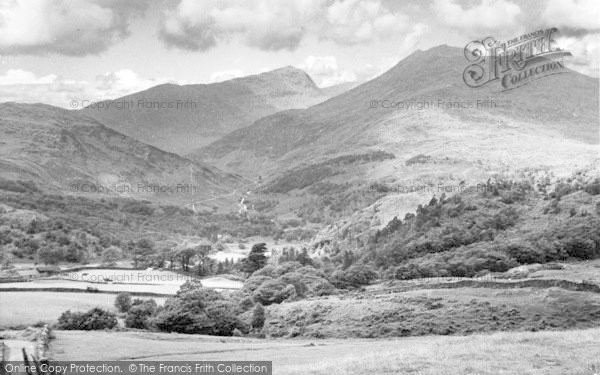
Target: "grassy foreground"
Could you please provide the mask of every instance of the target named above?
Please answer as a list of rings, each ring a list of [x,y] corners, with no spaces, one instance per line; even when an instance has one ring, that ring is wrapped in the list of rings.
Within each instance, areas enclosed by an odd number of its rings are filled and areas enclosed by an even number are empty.
[[[362,339],[332,340],[264,340],[143,332],[100,332],[56,331],[56,339],[51,343],[52,358],[59,360],[240,360],[273,360],[274,374],[420,374],[424,375],[477,374],[545,374],[593,375],[600,374],[600,329],[543,332],[504,332],[466,336],[429,336],[374,340]]]

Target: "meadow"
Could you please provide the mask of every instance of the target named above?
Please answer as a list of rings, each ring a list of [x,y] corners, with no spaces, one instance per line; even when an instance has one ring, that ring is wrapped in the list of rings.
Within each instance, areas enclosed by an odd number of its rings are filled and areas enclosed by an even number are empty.
[[[387,339],[308,340],[302,339],[255,339],[143,332],[105,332],[55,331],[56,339],[51,342],[51,356],[57,360],[68,360],[76,358],[82,360],[264,360],[273,361],[274,374],[298,375],[303,374],[411,374],[434,375],[510,374],[527,375],[595,375],[600,373],[600,328],[593,329],[546,332],[502,332],[464,336],[428,336]]]
[[[47,290],[54,289],[82,289],[93,288],[103,291],[114,293],[122,292],[139,293],[145,293],[149,295],[172,295],[176,293],[181,285],[186,281],[198,278],[194,275],[183,275],[175,272],[160,270],[108,269],[89,269],[77,271],[67,271],[57,278],[35,279],[29,282],[0,283],[0,291],[11,289],[24,289],[28,290],[35,289]],[[242,282],[219,276],[201,278],[202,285],[207,288],[220,289],[238,289],[242,287]],[[109,278],[112,282],[106,282]]]
[[[3,292],[0,297],[0,328],[24,326],[32,325],[41,321],[48,323],[55,323],[60,315],[66,310],[81,311],[88,310],[94,307],[100,307],[110,311],[117,312],[114,306],[115,294],[72,293],[56,292]],[[166,298],[155,298],[158,304],[163,304]]]

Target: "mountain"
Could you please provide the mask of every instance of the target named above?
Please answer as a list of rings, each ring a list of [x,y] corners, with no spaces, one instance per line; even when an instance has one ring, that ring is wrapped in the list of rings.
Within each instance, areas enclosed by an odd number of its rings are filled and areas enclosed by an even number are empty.
[[[113,129],[138,140],[165,150],[183,155],[209,143],[230,132],[252,124],[257,119],[285,109],[307,107],[325,100],[329,97],[316,86],[312,79],[302,70],[289,66],[277,70],[212,84],[179,85],[169,84],[160,85],[128,96],[86,107],[83,112]],[[334,94],[340,90],[329,91]]]
[[[587,165],[598,156],[598,80],[569,70],[564,73],[545,77],[518,88],[502,92],[492,85],[476,89],[466,86],[463,80],[463,71],[468,64],[460,48],[440,46],[424,51],[417,51],[380,76],[331,99],[303,110],[287,110],[260,119],[251,126],[237,130],[194,153],[191,157],[248,175],[277,176],[343,155],[356,154],[377,150],[393,153],[396,157],[367,167],[352,170],[351,178],[394,180],[426,176],[435,182],[437,177],[444,176],[454,180],[480,178],[495,172],[528,168],[549,168],[559,171],[572,170],[575,165]],[[404,108],[389,108],[392,102],[403,104]]]
[[[163,200],[172,202],[187,203],[217,196],[227,196],[235,188],[248,182],[236,176],[198,162],[194,162],[172,153],[144,144],[111,129],[78,111],[70,111],[42,104],[24,104],[6,103],[0,105],[0,178],[10,180],[31,180],[46,191],[67,191],[88,196],[117,196]]]

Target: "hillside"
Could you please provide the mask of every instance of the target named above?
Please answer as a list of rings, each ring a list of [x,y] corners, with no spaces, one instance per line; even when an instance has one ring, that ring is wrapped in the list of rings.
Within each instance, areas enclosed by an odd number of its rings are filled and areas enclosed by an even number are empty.
[[[374,226],[365,231],[365,223],[356,222],[346,227],[330,226],[330,237],[324,238],[314,245],[316,253],[330,257],[335,262],[346,265],[356,262],[363,268],[368,265],[378,270],[388,279],[409,279],[427,277],[472,277],[494,272],[505,272],[514,267],[526,264],[543,263],[571,260],[590,260],[600,257],[600,178],[585,174],[578,174],[553,186],[522,181],[493,181],[448,197],[444,194],[431,200],[428,204],[418,206],[415,214],[411,212],[393,219],[380,229]]]
[[[59,191],[90,196],[117,196],[187,203],[210,197],[228,194],[237,187],[247,182],[236,176],[198,162],[194,162],[179,156],[139,142],[115,131],[80,113],[40,104],[32,105],[8,103],[0,105],[0,177],[9,180],[33,181],[44,191]]]
[[[105,102],[126,103],[122,109],[112,107],[108,109],[91,106],[81,111],[98,120],[109,127],[133,138],[161,149],[183,155],[211,142],[230,132],[252,124],[255,120],[285,109],[306,107],[326,100],[329,96],[317,87],[310,77],[302,70],[291,67],[285,67],[273,71],[211,84],[180,85],[168,84],[161,85],[131,95]],[[340,90],[328,90],[329,95],[337,94]]]
[[[380,76],[331,99],[304,110],[290,110],[274,114],[258,120],[251,126],[236,131],[194,153],[195,158],[246,174],[278,175],[279,171],[308,166],[350,152],[357,154],[375,149],[393,153],[397,159],[382,163],[373,170],[359,170],[353,172],[372,179],[417,177],[425,175],[436,178],[443,174],[446,167],[459,173],[462,180],[479,180],[491,170],[500,171],[531,167],[570,172],[575,165],[587,165],[597,157],[598,134],[598,80],[571,71],[537,80],[518,89],[502,92],[492,87],[472,89],[463,84],[462,76],[466,63],[462,49],[440,45],[427,51],[417,51]],[[424,161],[407,168],[405,162],[419,154],[426,155]],[[402,102],[405,107],[401,109],[388,108],[391,102]],[[471,102],[475,108],[461,108],[461,102]],[[477,99],[482,101],[477,109]]]

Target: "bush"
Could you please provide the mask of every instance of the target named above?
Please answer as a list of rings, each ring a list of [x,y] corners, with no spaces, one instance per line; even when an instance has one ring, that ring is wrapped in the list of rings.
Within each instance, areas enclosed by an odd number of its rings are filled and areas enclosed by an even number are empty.
[[[286,300],[291,299],[296,297],[296,290],[294,286],[290,284],[286,284],[280,280],[268,280],[261,284],[255,291],[253,295],[254,300],[259,303],[264,305],[268,305],[276,303],[280,303]]]
[[[240,300],[238,307],[241,312],[245,312],[250,310],[254,305],[254,303],[251,297],[247,296]]]
[[[527,243],[522,244],[510,244],[506,246],[503,250],[521,264],[544,263],[546,260],[546,255],[543,250],[532,246]]]
[[[264,307],[260,304],[256,304],[256,305],[253,310],[251,324],[252,328],[256,329],[260,329],[264,326],[265,320],[265,312]]]
[[[305,296],[308,289],[307,285],[303,280],[303,275],[297,272],[292,272],[285,274],[277,279],[285,284],[290,284],[294,286],[297,296],[301,297]]]
[[[72,312],[69,310],[63,313],[58,319],[57,328],[65,330],[92,330],[111,329],[117,326],[117,318],[114,314],[97,307],[85,312]]]
[[[128,311],[125,321],[125,326],[129,328],[146,329],[150,328],[150,324],[149,319],[155,313],[157,309],[157,305],[154,299],[142,300],[137,299]]]
[[[212,320],[213,325],[211,334],[221,336],[232,336],[236,329],[244,333],[248,333],[249,327],[238,318],[234,304],[228,301],[218,301],[206,307],[207,316]]]
[[[377,278],[377,274],[370,266],[366,265],[354,265],[343,271],[339,271],[335,272],[332,276],[332,281],[336,286],[344,288],[351,287],[358,287],[362,285],[366,285]]]
[[[117,296],[115,300],[115,306],[119,312],[123,312],[124,313],[128,312],[132,305],[131,296],[129,293],[125,292],[120,292]]]
[[[180,289],[176,296],[167,300],[164,306],[150,322],[160,330],[170,332],[231,336],[236,328],[242,332],[248,332],[248,326],[237,317],[237,308],[235,304],[228,300],[217,291],[207,289],[187,290]]]
[[[242,290],[245,292],[253,292],[265,282],[268,281],[273,280],[273,278],[269,276],[254,276],[254,275],[245,280],[244,285]]]

